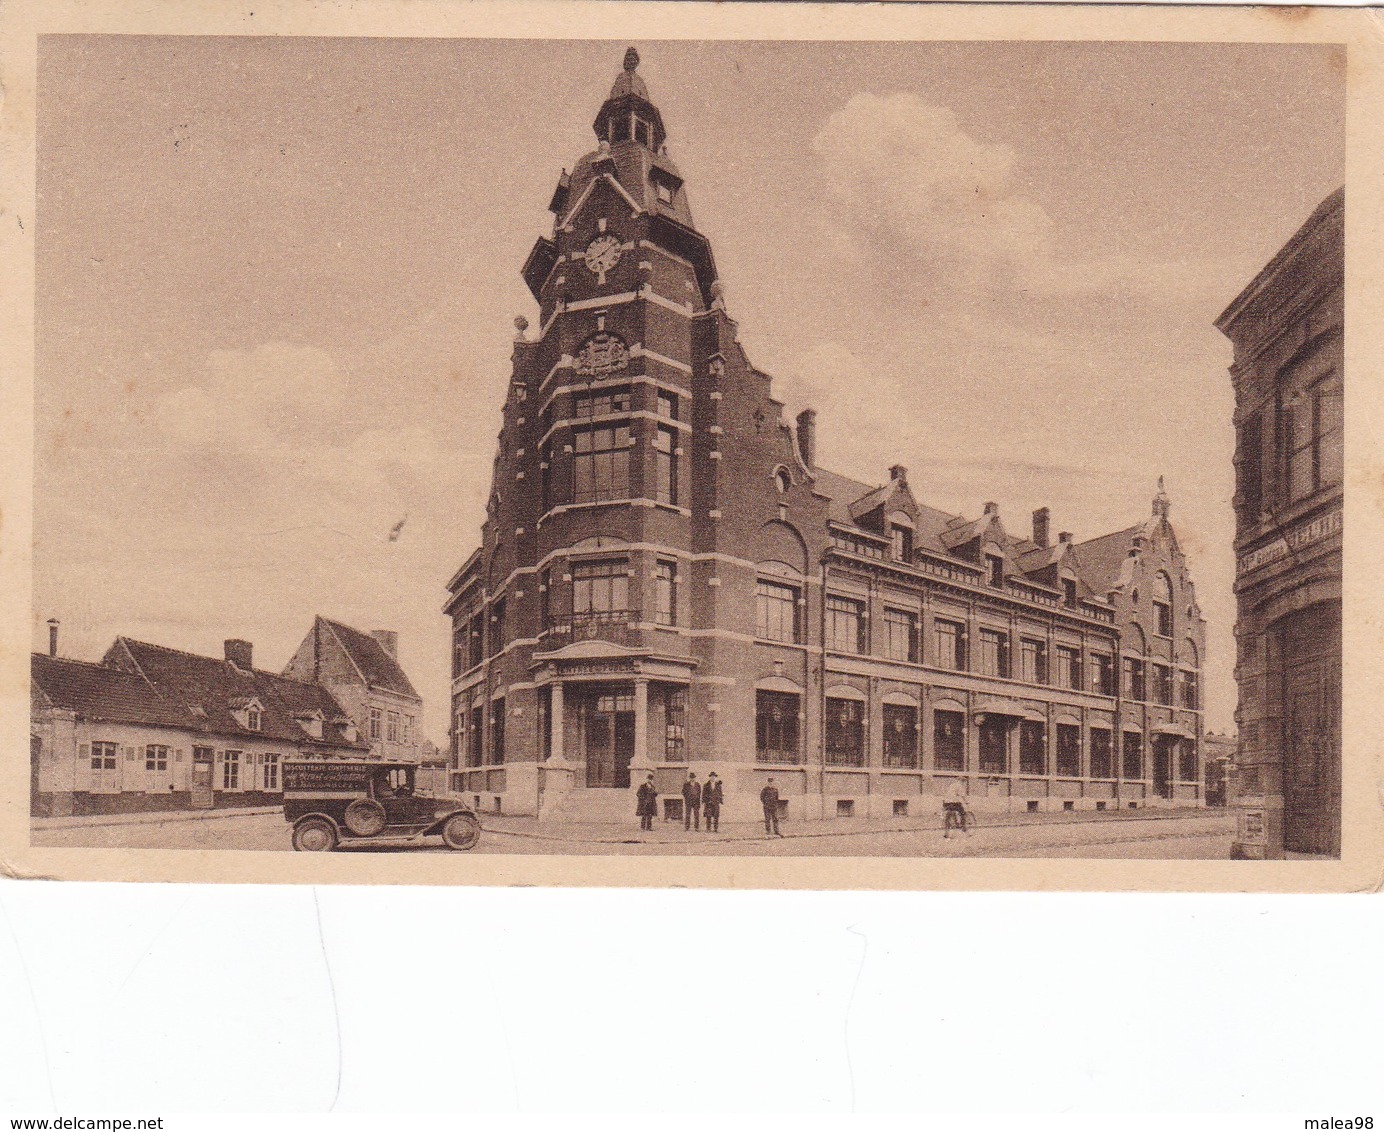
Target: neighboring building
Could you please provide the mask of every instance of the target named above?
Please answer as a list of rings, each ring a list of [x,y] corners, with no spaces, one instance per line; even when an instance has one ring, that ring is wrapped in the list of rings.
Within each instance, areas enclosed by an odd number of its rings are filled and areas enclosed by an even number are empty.
[[[287,677],[327,687],[369,742],[374,757],[419,762],[422,757],[420,726],[423,702],[397,661],[397,633],[383,629],[367,633],[319,616],[282,674]]]
[[[119,637],[99,664],[57,657],[55,633],[49,654],[31,656],[31,752],[33,763],[33,812],[48,816],[277,803],[282,794],[281,764],[286,757],[360,756],[367,748],[344,709],[325,688],[253,668],[251,643],[228,639],[222,660]]]
[[[787,427],[767,376],[749,363],[725,305],[709,243],[695,228],[686,188],[664,145],[664,128],[630,53],[594,124],[599,146],[561,177],[552,199],[553,235],[538,240],[522,272],[539,305],[539,333],[517,339],[481,545],[448,583],[453,642],[451,753],[455,786],[484,807],[522,813],[633,816],[631,790],[650,772],[671,805],[689,770],[725,779],[727,817],[753,817],[762,785],[772,775],[794,818],[924,813],[958,792],[979,809],[1092,809],[1201,804],[1203,624],[1161,484],[1148,521],[1086,543],[1051,537],[1046,507],[1023,536],[1007,532],[993,503],[971,520],[921,504],[899,465],[881,487],[850,480],[818,464],[812,410]]]
[[[1229,779],[1235,765],[1239,744],[1236,738],[1208,732],[1203,736],[1203,758],[1205,766],[1205,796],[1207,805],[1213,807],[1225,807],[1228,803],[1228,791]]]
[[[1238,721],[1240,746],[1232,792],[1242,808],[1237,855],[1280,857],[1286,852],[1340,856],[1341,750],[1344,295],[1344,189],[1325,199],[1303,226],[1215,322],[1235,347],[1231,370],[1236,399],[1236,552]]]

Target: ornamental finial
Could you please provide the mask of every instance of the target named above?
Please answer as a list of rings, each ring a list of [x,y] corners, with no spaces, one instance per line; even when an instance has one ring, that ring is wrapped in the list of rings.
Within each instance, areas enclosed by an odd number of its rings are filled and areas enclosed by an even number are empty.
[[[624,56],[623,65],[623,69],[628,72],[632,72],[636,70],[640,62],[639,52],[632,46],[627,49]]]

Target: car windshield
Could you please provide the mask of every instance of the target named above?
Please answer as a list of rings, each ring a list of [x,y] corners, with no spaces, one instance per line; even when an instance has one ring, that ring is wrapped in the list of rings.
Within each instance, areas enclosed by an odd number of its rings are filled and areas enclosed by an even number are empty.
[[[414,768],[408,767],[383,768],[376,772],[373,782],[375,796],[384,798],[406,796],[414,794],[415,777]]]

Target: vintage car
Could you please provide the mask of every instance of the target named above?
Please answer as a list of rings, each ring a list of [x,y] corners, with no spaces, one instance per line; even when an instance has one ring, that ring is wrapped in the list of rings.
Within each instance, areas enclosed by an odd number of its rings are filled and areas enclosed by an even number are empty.
[[[283,766],[284,817],[292,826],[292,845],[297,851],[330,851],[338,847],[420,841],[424,837],[438,835],[449,849],[469,850],[477,844],[481,830],[479,819],[463,799],[449,796],[437,797],[415,791],[416,767],[409,763],[368,760],[331,760],[287,760]]]

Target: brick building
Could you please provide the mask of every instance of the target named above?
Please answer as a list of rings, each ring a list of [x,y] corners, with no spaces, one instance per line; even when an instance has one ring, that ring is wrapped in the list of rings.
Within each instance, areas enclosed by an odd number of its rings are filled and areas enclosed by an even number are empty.
[[[960,792],[978,809],[1071,809],[1202,803],[1199,742],[1204,629],[1161,481],[1148,520],[1088,542],[1050,533],[1047,508],[1020,534],[1008,531],[992,503],[976,519],[947,514],[917,500],[902,465],[881,485],[861,484],[819,464],[811,409],[786,425],[767,376],[748,361],[725,303],[709,241],[695,229],[688,194],[632,51],[594,123],[598,146],[561,175],[551,200],[553,232],[537,240],[522,273],[539,306],[536,334],[520,318],[481,545],[449,581],[445,610],[453,624],[452,755],[454,784],[484,807],[529,814],[630,816],[632,787],[652,773],[668,807],[689,771],[725,779],[727,816],[753,816],[762,782],[773,776],[793,818],[922,813]]]
[[[1232,792],[1241,807],[1238,854],[1281,858],[1285,851],[1338,857],[1340,851],[1341,750],[1344,295],[1344,190],[1333,192],[1215,322],[1235,348],[1231,374],[1235,392],[1237,663],[1239,746]]]

